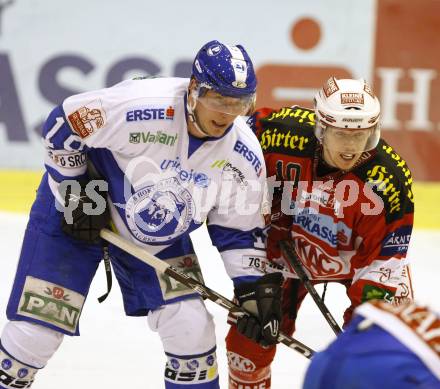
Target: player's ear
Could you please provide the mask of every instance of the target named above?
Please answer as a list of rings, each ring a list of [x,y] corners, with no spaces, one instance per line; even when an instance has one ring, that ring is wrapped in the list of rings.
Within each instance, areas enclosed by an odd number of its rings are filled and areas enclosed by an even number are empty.
[[[190,81],[188,88],[190,92],[192,90],[197,87],[197,81],[192,75]]]
[[[255,112],[256,106],[256,93],[255,96],[248,110],[245,114],[245,116],[250,116]]]

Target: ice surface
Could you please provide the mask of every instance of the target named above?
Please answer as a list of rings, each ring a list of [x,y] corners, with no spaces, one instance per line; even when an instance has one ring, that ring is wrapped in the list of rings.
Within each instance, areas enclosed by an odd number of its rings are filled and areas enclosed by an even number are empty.
[[[62,345],[45,369],[38,373],[33,389],[76,389],[80,388],[131,389],[158,389],[164,387],[162,376],[165,359],[158,336],[149,329],[145,318],[131,318],[124,315],[121,297],[116,281],[110,297],[101,305],[96,299],[106,291],[105,272],[99,268],[82,314],[80,327],[82,336],[78,337],[66,337]],[[412,261],[412,273],[416,299],[440,311],[440,231],[429,231],[415,230],[408,254]],[[18,214],[0,213],[0,328],[6,321],[5,312],[7,301],[12,284],[27,216]],[[229,298],[232,294],[232,284],[228,278],[216,249],[212,246],[206,231],[203,227],[192,235],[201,262],[206,284]],[[309,346],[318,350],[326,346],[335,336],[310,298],[306,298],[299,315],[295,337]],[[272,367],[273,389],[299,389],[309,361],[286,346],[280,345]],[[217,351],[222,388],[227,388],[227,369],[224,340],[227,330],[226,311],[208,301],[208,308],[215,318],[218,347]],[[327,305],[340,324],[342,313],[348,304],[344,289],[338,285],[330,284],[326,296]]]

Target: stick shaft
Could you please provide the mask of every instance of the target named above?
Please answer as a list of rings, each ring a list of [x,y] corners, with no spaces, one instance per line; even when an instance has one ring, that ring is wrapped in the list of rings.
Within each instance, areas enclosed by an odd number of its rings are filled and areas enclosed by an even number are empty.
[[[211,289],[205,285],[173,267],[164,261],[156,257],[140,247],[107,229],[102,229],[99,235],[107,241],[118,247],[137,258],[143,262],[161,272],[166,274],[192,289],[201,296],[210,300],[226,309],[235,317],[239,317],[245,315],[250,315],[243,308]],[[314,351],[302,343],[291,337],[284,334],[280,333],[278,338],[279,342],[293,349],[310,359],[313,355]]]
[[[298,276],[313,299],[326,320],[336,335],[340,334],[342,330],[339,326],[334,318],[321,298],[305,272],[301,263],[297,255],[292,247],[289,242],[285,241],[281,241],[280,244],[281,249],[284,255],[287,260],[292,266]]]

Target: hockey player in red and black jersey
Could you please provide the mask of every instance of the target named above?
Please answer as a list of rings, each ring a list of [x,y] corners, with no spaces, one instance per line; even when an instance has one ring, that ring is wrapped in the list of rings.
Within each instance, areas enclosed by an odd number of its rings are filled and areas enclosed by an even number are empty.
[[[351,304],[344,313],[344,324],[348,323],[354,309],[363,302],[374,299],[380,299],[395,303],[413,297],[406,255],[413,225],[414,201],[411,187],[412,179],[408,166],[392,147],[380,138],[380,103],[364,80],[330,78],[315,96],[315,110],[294,106],[277,110],[265,108],[257,111],[249,120],[256,132],[264,154],[268,177],[275,177],[275,182],[268,181],[274,187],[270,213],[271,219],[267,247],[268,260],[284,266],[283,307],[283,318],[280,330],[286,333],[293,333],[298,309],[307,293],[304,287],[280,251],[279,241],[288,240],[312,283],[338,282],[345,285]],[[227,337],[230,383],[230,388],[270,388],[270,366],[275,354],[275,346],[263,348],[244,337],[242,329],[232,326]]]

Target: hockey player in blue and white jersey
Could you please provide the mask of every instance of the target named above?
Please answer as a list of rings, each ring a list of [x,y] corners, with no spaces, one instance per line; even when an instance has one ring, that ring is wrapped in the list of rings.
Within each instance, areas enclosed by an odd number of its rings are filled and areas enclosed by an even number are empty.
[[[243,265],[247,256],[264,256],[264,222],[261,212],[265,174],[264,160],[257,140],[240,115],[252,109],[255,99],[256,79],[251,61],[244,48],[211,41],[202,47],[195,59],[191,79],[167,78],[126,80],[110,88],[80,94],[68,98],[50,113],[42,132],[47,149],[46,170],[33,205],[7,310],[8,321],[0,337],[0,389],[29,388],[37,371],[44,367],[61,343],[64,335],[79,335],[79,318],[93,278],[104,251],[108,253],[122,292],[126,314],[130,316],[148,316],[149,327],[161,337],[166,357],[165,388],[187,388],[210,389],[219,387],[216,357],[216,346],[213,321],[202,300],[196,294],[112,245],[103,248],[98,232],[111,222],[118,233],[188,274],[202,280],[201,271],[188,234],[206,221],[213,244],[218,248],[228,273],[237,289],[241,284],[255,291],[247,295],[246,303],[254,303],[256,318],[240,322],[244,332],[249,324],[259,331],[267,344],[275,343],[277,335],[263,330],[264,326],[280,319],[280,277],[272,275],[265,276]],[[263,293],[268,288],[273,294]]]
[[[438,312],[410,301],[395,305],[382,300],[373,300],[359,306],[354,312],[354,316],[344,332],[323,351],[315,355],[306,373],[303,389],[374,389],[378,388],[395,389],[440,389],[440,316]]]

